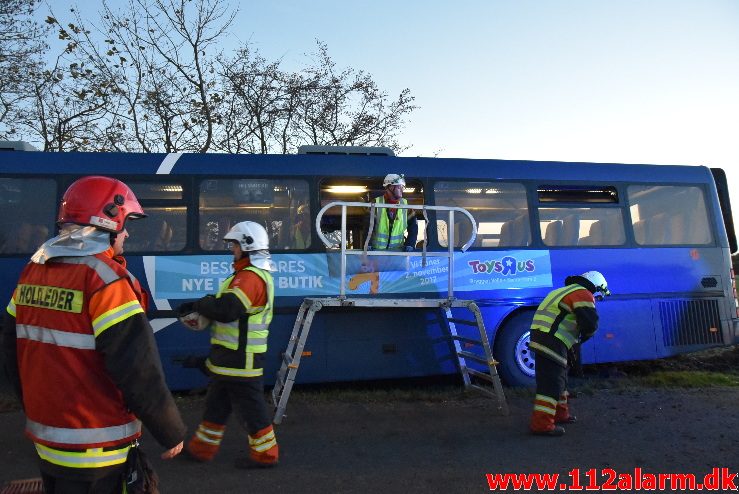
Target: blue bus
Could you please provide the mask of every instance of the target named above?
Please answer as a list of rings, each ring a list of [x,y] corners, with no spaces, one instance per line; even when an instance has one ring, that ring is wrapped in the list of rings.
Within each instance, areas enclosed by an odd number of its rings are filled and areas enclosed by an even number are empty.
[[[330,202],[369,202],[382,193],[382,178],[389,173],[404,173],[409,204],[463,207],[477,222],[477,235],[470,249],[453,254],[454,296],[478,303],[502,378],[510,385],[533,384],[534,360],[528,348],[529,326],[536,306],[553,287],[561,286],[566,276],[596,269],[605,274],[613,295],[599,304],[600,330],[582,350],[582,363],[649,360],[738,342],[739,335],[738,305],[730,254],[737,250],[724,172],[701,166],[669,166],[398,157],[377,148],[308,148],[294,155],[146,154],[126,153],[43,153],[18,149],[0,153],[0,298],[8,301],[22,268],[39,244],[55,234],[55,213],[65,188],[81,175],[100,174],[120,178],[134,190],[149,218],[130,223],[126,252],[129,268],[152,294],[151,318],[169,386],[176,391],[205,385],[205,375],[182,364],[209,353],[208,334],[186,330],[174,317],[178,304],[214,292],[231,270],[231,256],[221,238],[233,224],[245,220],[258,221],[268,229],[275,263],[276,311],[271,327],[265,379],[270,385],[279,366],[303,298],[338,296],[340,283],[341,210],[329,208],[316,226],[317,211]],[[452,374],[458,370],[438,309],[366,309],[334,310],[328,308],[315,317],[297,378],[297,383],[366,380]],[[361,262],[346,268],[348,297],[446,298],[449,265],[439,258],[409,257],[405,262],[369,276]],[[418,248],[441,252],[462,245],[470,236],[470,221],[449,225],[449,217],[430,211],[421,223]],[[347,208],[344,240],[348,249],[363,249],[369,224],[366,208]],[[326,248],[321,238],[334,239],[336,244]]]

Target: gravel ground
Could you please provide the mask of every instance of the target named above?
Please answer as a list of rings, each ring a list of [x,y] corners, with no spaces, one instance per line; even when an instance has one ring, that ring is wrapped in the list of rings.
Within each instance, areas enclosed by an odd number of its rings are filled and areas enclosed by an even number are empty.
[[[142,442],[160,475],[162,493],[216,493],[259,492],[322,493],[327,492],[430,492],[463,493],[489,491],[486,473],[560,473],[560,483],[571,482],[567,474],[574,468],[581,469],[581,484],[587,485],[586,469],[612,468],[619,473],[633,473],[636,467],[648,473],[695,473],[701,478],[717,466],[739,473],[739,386],[695,389],[668,389],[630,388],[628,379],[621,381],[617,389],[595,389],[586,382],[571,402],[580,422],[569,426],[563,438],[534,437],[527,433],[533,390],[507,390],[510,416],[498,416],[490,399],[445,388],[422,400],[382,393],[333,393],[295,392],[288,406],[288,416],[276,429],[281,450],[281,464],[273,470],[247,471],[233,469],[233,460],[246,453],[246,437],[236,424],[229,424],[221,451],[212,464],[196,464],[182,457],[167,462],[157,459],[160,450],[150,437]],[[33,445],[22,437],[23,415],[17,410],[0,414],[0,432],[2,436],[0,480],[37,477]],[[202,408],[202,396],[178,399],[184,417],[191,431],[197,426]]]

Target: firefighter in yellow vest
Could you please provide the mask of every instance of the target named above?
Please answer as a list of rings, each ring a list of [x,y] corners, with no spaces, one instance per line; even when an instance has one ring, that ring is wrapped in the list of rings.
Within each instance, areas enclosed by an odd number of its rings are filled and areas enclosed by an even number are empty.
[[[34,443],[39,457],[44,490],[51,493],[112,493],[131,492],[136,488],[134,479],[126,476],[126,460],[139,454],[136,448],[142,422],[158,442],[167,449],[162,458],[172,458],[181,451],[186,430],[173,399],[166,386],[152,329],[145,315],[147,298],[137,280],[127,270],[123,253],[127,220],[146,217],[133,192],[124,183],[109,177],[89,176],[75,181],[64,194],[58,217],[60,233],[42,245],[24,268],[7,310],[3,324],[3,346],[7,370],[23,403],[26,420],[26,434]]]
[[[375,213],[375,223],[373,227],[371,246],[373,250],[408,251],[414,251],[418,230],[416,218],[411,214],[409,215],[410,210],[397,208],[378,208]],[[382,183],[385,189],[383,196],[375,198],[374,202],[378,204],[398,204],[407,205],[407,200],[402,197],[406,183],[403,174],[388,174]],[[405,233],[407,229],[408,234],[406,239]]]
[[[536,395],[530,425],[531,432],[536,435],[561,436],[566,431],[559,424],[575,423],[576,418],[570,414],[568,403],[567,380],[568,354],[574,345],[583,343],[593,336],[598,326],[598,315],[595,308],[595,297],[601,298],[610,294],[606,280],[599,271],[589,271],[581,275],[566,277],[565,286],[551,291],[538,307],[531,326],[530,349],[534,351],[536,356]]]
[[[246,221],[234,225],[223,239],[230,242],[234,260],[234,273],[225,280],[215,296],[206,296],[195,302],[182,304],[179,309],[181,320],[195,329],[203,329],[209,324],[211,335],[211,350],[206,366],[212,377],[207,394],[203,419],[194,435],[187,444],[186,450],[193,459],[204,462],[212,460],[219,449],[230,413],[234,411],[239,422],[248,432],[249,456],[235,460],[237,468],[272,467],[278,463],[278,446],[264,397],[263,366],[273,311],[274,287],[271,273],[275,268],[269,252],[269,239],[265,228],[256,222]]]
[[[310,245],[310,218],[307,204],[303,204],[298,206],[291,230],[291,239],[292,237],[291,247],[295,249],[307,249]]]

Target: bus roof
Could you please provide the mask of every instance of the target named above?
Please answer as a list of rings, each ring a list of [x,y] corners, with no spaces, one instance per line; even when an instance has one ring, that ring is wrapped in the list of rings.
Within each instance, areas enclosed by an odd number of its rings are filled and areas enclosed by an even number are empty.
[[[453,179],[516,180],[533,179],[543,181],[587,180],[605,182],[709,182],[713,180],[709,168],[701,166],[627,164],[479,159],[339,155],[270,155],[126,153],[82,153],[6,152],[0,162],[0,173],[13,174],[62,174],[77,175],[100,174],[118,175],[185,174],[219,175],[364,177],[383,176],[388,173],[404,173],[407,177],[420,178],[429,177]]]

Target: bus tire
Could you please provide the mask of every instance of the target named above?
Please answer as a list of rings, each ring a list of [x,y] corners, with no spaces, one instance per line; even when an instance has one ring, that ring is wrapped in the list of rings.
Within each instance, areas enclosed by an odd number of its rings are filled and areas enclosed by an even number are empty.
[[[528,348],[530,327],[535,312],[527,309],[518,312],[506,321],[497,334],[493,345],[495,359],[499,362],[498,371],[504,381],[508,386],[519,387],[528,387],[535,386],[535,368],[533,352]]]

